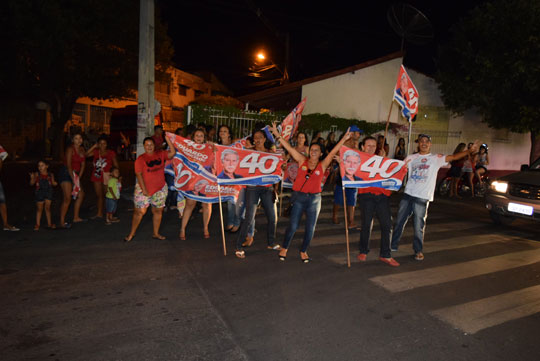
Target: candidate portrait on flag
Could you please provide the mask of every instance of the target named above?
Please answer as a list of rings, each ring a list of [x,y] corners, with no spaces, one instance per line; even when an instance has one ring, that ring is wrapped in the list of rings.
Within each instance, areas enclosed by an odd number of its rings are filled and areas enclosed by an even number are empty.
[[[217,179],[232,179],[241,178],[241,175],[235,173],[240,161],[240,157],[237,151],[229,148],[222,151],[220,155],[222,167],[223,165],[222,171],[218,174]]]
[[[396,191],[401,187],[403,179],[407,171],[405,162],[376,155],[371,155],[361,151],[343,146],[340,150],[340,172],[342,179],[343,186],[347,188],[359,188],[376,187]]]
[[[215,159],[215,168],[217,175],[217,183],[231,185],[268,185],[278,183],[281,179],[281,167],[283,163],[283,158],[281,154],[256,151],[252,150],[235,148],[233,149],[227,146],[215,145],[216,152]]]

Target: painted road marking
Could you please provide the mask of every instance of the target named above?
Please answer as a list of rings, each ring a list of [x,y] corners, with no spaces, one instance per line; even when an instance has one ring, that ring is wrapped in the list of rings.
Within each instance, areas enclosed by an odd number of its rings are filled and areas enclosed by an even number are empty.
[[[516,240],[523,240],[520,238],[501,235],[484,234],[484,235],[471,236],[466,238],[461,236],[437,241],[427,242],[424,245],[424,252],[425,254],[447,250],[459,249],[473,246],[498,242],[505,242]],[[345,239],[337,239],[334,235],[331,240],[327,240],[328,236],[324,237],[314,238],[311,245],[331,244],[344,243]],[[342,263],[346,262],[345,248],[343,253],[329,255],[327,258],[332,261],[338,263]],[[402,246],[400,250],[396,252],[392,252],[392,257],[401,257],[412,253],[408,245],[405,247]],[[355,259],[356,263],[357,244],[356,240],[351,243],[351,259]],[[379,248],[372,248],[368,257],[374,260],[378,260]],[[378,242],[377,239],[371,242]]]
[[[447,282],[459,280],[524,266],[540,262],[540,248],[538,249],[512,253],[465,262],[415,271],[370,278],[370,280],[391,292],[400,292],[420,287],[435,285]]]
[[[472,334],[489,327],[495,326],[506,322],[532,315],[540,312],[540,285],[531,287],[498,295],[459,305],[445,308],[430,312],[434,316],[460,329],[465,332]]]

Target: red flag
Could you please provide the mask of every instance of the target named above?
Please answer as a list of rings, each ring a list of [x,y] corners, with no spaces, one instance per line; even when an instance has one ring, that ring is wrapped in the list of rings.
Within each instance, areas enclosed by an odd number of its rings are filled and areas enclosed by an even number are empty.
[[[416,116],[418,112],[418,103],[419,95],[417,90],[412,81],[408,75],[403,65],[401,65],[400,70],[394,92],[394,98],[400,105],[402,109],[402,114],[409,122],[413,120]]]
[[[340,149],[340,171],[343,185],[347,188],[357,188],[376,187],[396,191],[400,189],[404,177],[407,172],[407,168],[404,162],[399,160],[381,157],[382,156],[373,155],[343,146]]]
[[[216,145],[215,165],[215,169],[217,176],[217,183],[222,184],[251,185],[265,185],[277,183],[281,180],[281,166],[283,162],[282,155],[277,153],[270,153],[244,149],[234,148],[226,146]]]
[[[291,137],[295,132],[301,119],[301,115],[304,108],[306,101],[305,97],[287,116],[283,121],[281,125],[281,137],[286,140],[289,141]]]

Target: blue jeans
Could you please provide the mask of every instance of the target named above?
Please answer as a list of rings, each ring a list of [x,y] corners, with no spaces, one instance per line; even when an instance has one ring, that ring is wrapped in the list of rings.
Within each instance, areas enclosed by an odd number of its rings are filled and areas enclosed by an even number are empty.
[[[166,206],[172,206],[172,205],[176,206],[177,202],[177,192],[173,190],[169,189],[174,185],[174,176],[167,173],[165,173],[165,178],[168,190],[168,192],[166,200]]]
[[[290,222],[287,228],[282,248],[288,249],[292,239],[297,229],[303,213],[306,212],[305,229],[304,238],[302,243],[301,252],[306,252],[314,233],[315,228],[321,207],[321,194],[319,193],[314,194],[299,192],[294,192],[292,196],[291,201],[293,204],[290,214]]]
[[[380,257],[387,258],[391,258],[390,245],[390,236],[392,232],[391,210],[390,207],[389,197],[383,194],[361,193],[358,198],[359,205],[362,211],[361,218],[361,229],[359,247],[359,252],[365,254],[369,253],[369,244],[373,223],[374,215],[377,215],[381,229]]]
[[[413,243],[413,249],[415,253],[422,252],[425,227],[429,202],[428,200],[419,198],[405,194],[400,202],[395,226],[394,229],[391,245],[392,249],[397,249],[405,226],[409,217],[413,215],[414,236]]]
[[[235,204],[235,219],[239,222],[234,225],[240,226],[242,221],[245,219],[246,206],[245,199],[246,187],[242,188]],[[254,220],[251,225],[248,229],[247,235],[253,237],[255,228],[255,220]]]
[[[267,242],[269,246],[273,245],[275,241],[276,225],[277,227],[276,205],[273,198],[274,191],[273,187],[255,186],[246,187],[245,196],[246,213],[245,218],[242,222],[236,244],[236,250],[242,250],[242,243],[244,242],[249,230],[254,223],[257,207],[260,200],[268,221],[267,228]]]
[[[240,219],[237,215],[236,210],[236,202],[235,202],[231,200],[227,201],[227,220],[226,225],[227,227],[232,226],[236,227],[240,225]]]

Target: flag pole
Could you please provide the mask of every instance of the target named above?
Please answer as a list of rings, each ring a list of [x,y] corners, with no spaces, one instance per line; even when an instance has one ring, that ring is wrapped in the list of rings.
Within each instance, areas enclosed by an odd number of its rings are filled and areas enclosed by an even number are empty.
[[[390,119],[391,114],[394,102],[393,96],[392,98],[391,105],[389,109],[388,115],[386,123],[385,134],[384,132],[383,148],[384,150],[384,146],[386,143],[387,136]],[[385,156],[389,156],[387,153]]]
[[[224,227],[223,216],[221,198],[221,192],[220,185],[219,182],[217,186],[218,188],[219,208],[220,212],[221,228],[222,239],[223,245],[223,251],[225,257],[227,255],[226,246],[225,236]]]
[[[347,260],[347,264],[349,268],[351,267],[350,262],[349,238],[348,225],[347,213],[346,198],[345,191],[345,187],[342,185],[343,202],[344,212],[344,216],[345,220],[344,222],[345,226],[346,240]]]
[[[279,215],[281,218],[282,214],[282,210],[283,192],[283,181],[284,173],[282,170],[281,183],[280,181],[281,186],[280,189],[281,187],[280,193],[278,198],[279,200]]]

